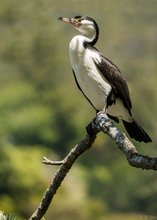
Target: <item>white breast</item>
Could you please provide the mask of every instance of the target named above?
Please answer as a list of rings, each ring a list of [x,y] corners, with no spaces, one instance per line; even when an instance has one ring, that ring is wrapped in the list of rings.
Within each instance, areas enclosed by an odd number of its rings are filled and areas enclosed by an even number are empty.
[[[94,62],[101,62],[101,59],[97,53],[89,49],[85,49],[83,45],[83,41],[85,40],[85,36],[75,36],[71,41],[69,46],[69,50],[71,62],[72,67],[75,73],[77,81],[83,92],[97,110],[103,110],[103,109],[106,104],[106,100],[108,95],[111,90],[111,87],[100,73],[96,66]]]

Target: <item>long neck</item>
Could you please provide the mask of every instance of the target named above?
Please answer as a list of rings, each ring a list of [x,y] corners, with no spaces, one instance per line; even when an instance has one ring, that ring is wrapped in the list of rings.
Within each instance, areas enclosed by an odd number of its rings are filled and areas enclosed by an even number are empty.
[[[84,42],[84,46],[86,47],[90,46],[94,46],[98,40],[99,36],[99,28],[97,24],[95,22],[95,33],[93,35],[89,36],[88,36],[84,39],[86,39]]]
[[[89,33],[86,35],[76,35],[71,41],[69,46],[69,50],[70,54],[73,53],[78,53],[78,54],[83,52],[87,47],[93,47],[96,43],[99,37],[99,28],[97,24],[95,22],[95,31],[90,33],[89,35]]]

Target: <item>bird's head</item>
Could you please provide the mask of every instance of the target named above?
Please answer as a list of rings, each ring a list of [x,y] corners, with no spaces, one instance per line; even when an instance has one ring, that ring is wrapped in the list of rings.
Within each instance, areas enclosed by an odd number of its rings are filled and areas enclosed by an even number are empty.
[[[68,23],[70,24],[78,30],[84,35],[88,37],[92,37],[96,35],[99,35],[99,29],[97,24],[94,19],[87,16],[76,16],[72,18],[59,17],[58,20],[63,21],[63,22]]]

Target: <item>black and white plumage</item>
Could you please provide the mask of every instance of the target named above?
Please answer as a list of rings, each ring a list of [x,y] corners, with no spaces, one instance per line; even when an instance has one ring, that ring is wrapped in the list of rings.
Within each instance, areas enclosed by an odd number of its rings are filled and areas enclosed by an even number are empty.
[[[75,79],[77,84],[79,88],[87,99],[98,112],[103,111],[112,119],[117,122],[121,119],[130,137],[138,141],[151,142],[150,138],[140,125],[133,119],[131,112],[132,105],[131,103],[129,91],[127,83],[123,75],[117,66],[114,64],[94,47],[98,39],[99,35],[99,29],[97,24],[94,19],[86,16],[77,16],[73,18],[68,18],[60,17],[59,20],[70,24],[78,30],[82,34],[74,36],[72,39],[69,46],[69,51],[72,68]]]

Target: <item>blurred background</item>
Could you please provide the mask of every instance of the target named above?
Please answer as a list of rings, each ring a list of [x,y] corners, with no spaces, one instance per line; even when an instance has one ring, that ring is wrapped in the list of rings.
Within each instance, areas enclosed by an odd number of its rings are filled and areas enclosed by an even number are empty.
[[[97,48],[113,61],[125,75],[128,81],[133,104],[133,113],[135,117],[150,135],[153,140],[151,144],[138,143],[133,141],[140,153],[152,156],[157,156],[157,0],[151,0],[96,0],[92,1],[86,0],[0,0],[0,9],[0,210],[9,213],[13,213],[22,218],[28,218],[36,208],[58,167],[47,167],[41,163],[43,155],[54,160],[61,159],[69,152],[71,148],[85,136],[85,127],[95,115],[95,111],[85,99],[75,85],[71,69],[68,53],[68,46],[71,39],[77,32],[71,26],[58,22],[57,17],[62,16],[71,17],[77,15],[88,15],[96,20],[100,28],[100,37]],[[157,172],[134,168],[129,166],[124,155],[119,150],[109,137],[103,134],[99,134],[92,148],[78,159],[63,183],[57,194],[46,215],[46,219],[73,220],[116,220],[157,219]],[[119,128],[125,132],[124,128],[118,124]]]

